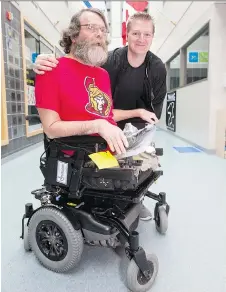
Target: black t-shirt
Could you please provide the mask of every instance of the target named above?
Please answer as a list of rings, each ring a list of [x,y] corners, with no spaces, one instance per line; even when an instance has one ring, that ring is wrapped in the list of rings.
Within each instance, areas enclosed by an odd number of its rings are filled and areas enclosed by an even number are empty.
[[[144,88],[144,83],[146,72],[146,66],[145,62],[136,68],[132,67],[129,63],[127,57],[127,47],[125,47],[109,52],[107,62],[102,67],[108,71],[110,77],[113,101],[114,109],[131,110],[140,108],[144,108],[148,110],[146,99],[152,100],[153,107],[158,118],[161,116],[162,106],[166,93],[166,70],[162,61],[152,53],[151,70],[149,78],[150,83],[153,93],[154,98],[151,97]],[[130,122],[138,128],[143,128],[146,122],[136,118],[117,122],[118,126],[123,129],[126,123]]]
[[[114,108],[124,110],[131,110],[141,108],[145,108],[142,100],[143,90],[143,86],[145,74],[145,63],[136,68],[132,67],[126,60],[126,68],[120,76],[119,76],[117,84],[115,88],[114,96],[113,100]],[[126,123],[132,121],[128,120],[125,120],[117,122],[118,126],[123,129]],[[146,124],[142,122],[142,125],[137,125],[139,124],[133,122],[132,124],[136,125],[138,128],[142,127]]]
[[[117,84],[115,88],[114,97],[114,101],[113,99],[115,109],[129,110],[138,108],[143,92],[143,85],[145,74],[145,63],[140,66],[136,68],[133,68],[127,61],[128,65],[127,67],[123,72],[123,74],[120,74]]]

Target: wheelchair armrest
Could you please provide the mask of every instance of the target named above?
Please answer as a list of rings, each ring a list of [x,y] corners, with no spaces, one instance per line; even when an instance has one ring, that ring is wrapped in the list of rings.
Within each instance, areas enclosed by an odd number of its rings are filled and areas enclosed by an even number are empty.
[[[84,147],[86,146],[91,147],[95,147],[96,144],[100,145],[106,148],[107,147],[107,143],[106,142],[103,138],[99,136],[94,136],[85,135],[81,136],[74,136],[64,137],[53,139],[57,142],[69,145],[73,147],[74,146],[80,146]]]
[[[35,114],[31,115],[26,115],[25,118],[26,120],[30,121],[34,120],[32,121],[36,121],[40,123],[41,123],[41,119],[40,119],[39,115]]]

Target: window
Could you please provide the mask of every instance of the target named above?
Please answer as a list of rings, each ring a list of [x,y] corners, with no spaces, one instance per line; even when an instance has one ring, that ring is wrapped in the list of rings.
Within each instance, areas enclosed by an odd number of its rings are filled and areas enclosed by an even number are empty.
[[[38,114],[38,112],[35,106],[35,74],[33,70],[33,64],[39,54],[53,54],[53,49],[51,45],[37,33],[29,26],[25,24],[24,37],[25,35],[25,48],[26,70],[26,79],[27,89],[28,113],[29,115],[34,114]],[[41,124],[36,121],[29,121],[28,133],[41,129]]]
[[[177,88],[180,86],[180,54],[178,53],[172,60],[168,62],[168,70],[169,86],[169,90]]]
[[[209,48],[208,50],[209,44],[209,30],[207,29],[200,35],[191,43],[186,47],[187,53],[186,52],[187,57],[186,66],[186,84],[189,84],[194,82],[200,80],[207,78],[208,74],[208,58]]]
[[[190,84],[199,80],[205,79],[208,77],[209,39],[209,29],[206,25],[198,34],[183,47],[180,50],[175,56],[166,63],[167,71],[168,90],[176,89],[176,88]]]
[[[51,49],[41,42],[40,43],[40,54],[52,54],[53,52]]]

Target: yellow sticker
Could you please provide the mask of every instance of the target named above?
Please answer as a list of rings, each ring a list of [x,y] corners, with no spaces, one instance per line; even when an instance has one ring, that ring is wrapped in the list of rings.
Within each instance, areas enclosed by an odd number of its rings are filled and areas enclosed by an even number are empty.
[[[91,154],[89,156],[94,163],[96,164],[99,169],[110,168],[115,167],[119,167],[119,164],[116,158],[108,151],[104,152],[99,152]]]
[[[77,204],[70,202],[69,202],[66,204],[73,207],[77,206]]]

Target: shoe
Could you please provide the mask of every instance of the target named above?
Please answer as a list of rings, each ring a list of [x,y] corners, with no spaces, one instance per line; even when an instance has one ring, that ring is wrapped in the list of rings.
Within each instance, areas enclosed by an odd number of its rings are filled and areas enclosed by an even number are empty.
[[[152,215],[150,211],[142,204],[140,214],[140,220],[146,221],[151,220],[152,220]]]

